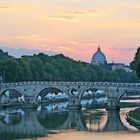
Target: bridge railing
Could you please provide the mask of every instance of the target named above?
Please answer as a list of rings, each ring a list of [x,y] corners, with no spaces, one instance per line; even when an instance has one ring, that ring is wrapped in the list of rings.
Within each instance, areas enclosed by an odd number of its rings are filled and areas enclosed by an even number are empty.
[[[70,86],[70,85],[74,86],[78,85],[76,86],[110,86],[125,87],[131,87],[129,88],[133,87],[140,88],[140,83],[123,83],[107,82],[61,82],[53,81],[55,82],[47,81],[29,81],[27,82],[22,82],[6,83],[1,83],[0,86],[1,87],[21,86],[34,85],[56,85],[58,86],[63,85]]]

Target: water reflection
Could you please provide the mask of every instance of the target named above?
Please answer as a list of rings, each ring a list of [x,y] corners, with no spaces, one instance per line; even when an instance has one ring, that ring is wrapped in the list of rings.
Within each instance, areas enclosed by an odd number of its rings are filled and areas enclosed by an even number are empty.
[[[0,119],[4,124],[9,125],[13,125],[17,124],[21,121],[24,114],[24,111],[20,109],[8,109],[4,110],[1,110],[0,113]]]
[[[57,102],[51,103],[44,105],[46,104],[38,106],[37,111],[40,111],[41,109],[46,110],[49,112],[52,112],[57,110],[62,111],[66,110],[67,104],[68,106],[68,101],[63,101],[65,102]]]
[[[22,139],[29,138],[31,139],[35,137],[47,136],[49,134],[58,132],[63,130],[64,131],[73,129],[74,131],[78,130],[79,131],[86,131],[99,132],[126,131],[126,132],[131,130],[131,132],[138,130],[133,128],[133,127],[128,126],[127,128],[128,124],[123,116],[124,119],[121,118],[119,112],[114,110],[110,111],[107,111],[103,109],[98,109],[82,111],[69,111],[63,110],[65,111],[58,110],[51,112],[50,112],[42,107],[38,110],[25,110],[16,108],[12,109],[12,108],[0,111],[0,136],[3,140],[12,139]],[[127,112],[127,110],[124,111]]]
[[[84,112],[84,118],[86,122],[87,130],[90,131],[99,131],[104,127],[107,120],[107,112],[104,110],[92,110]]]
[[[37,112],[37,119],[40,124],[41,125],[46,128],[49,129],[53,129],[51,130],[56,129],[57,129],[61,128],[61,124],[62,126],[66,121],[68,118],[68,112],[65,111],[61,112],[49,112],[46,110],[39,110],[41,111]]]

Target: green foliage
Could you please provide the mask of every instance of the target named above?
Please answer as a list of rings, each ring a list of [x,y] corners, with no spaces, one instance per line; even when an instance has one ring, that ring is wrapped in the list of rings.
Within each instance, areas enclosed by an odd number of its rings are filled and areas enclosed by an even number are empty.
[[[131,117],[139,121],[140,121],[140,109],[135,109],[137,110],[133,110],[129,112],[130,117]]]
[[[131,65],[131,67],[135,72],[136,70],[136,73],[139,79],[140,79],[140,46],[137,50],[137,52],[136,52],[134,60],[132,61],[130,65]]]
[[[37,54],[39,55],[27,56],[23,56],[19,59],[7,56],[8,57],[2,56],[1,55],[0,64],[0,71],[1,73],[5,72],[5,76],[6,82],[30,81],[87,81],[92,82],[97,81],[97,82],[101,81],[112,82],[138,82],[138,80],[136,76],[133,72],[125,72],[124,70],[120,70],[112,71],[99,66],[97,66],[87,63],[79,61],[75,61],[61,54],[53,56],[49,56],[42,53]]]

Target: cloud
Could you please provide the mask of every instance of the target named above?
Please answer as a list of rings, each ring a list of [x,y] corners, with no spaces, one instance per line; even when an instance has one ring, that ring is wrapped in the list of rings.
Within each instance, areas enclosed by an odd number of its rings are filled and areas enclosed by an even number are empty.
[[[24,36],[11,36],[7,38],[12,39],[26,40],[42,40],[41,36],[39,35],[26,35]]]
[[[42,52],[49,55],[53,55],[58,54],[58,52],[50,51],[42,51],[38,49],[37,51],[37,49],[33,49],[21,48],[16,48],[4,47],[0,47],[1,50],[2,48],[2,50],[7,52],[11,55],[16,57],[19,58],[23,55],[30,55],[37,54],[41,52]]]
[[[78,21],[74,18],[76,17],[65,15],[61,15],[63,16],[59,15],[57,16],[42,16],[43,19],[51,20],[62,21],[69,21],[73,22]]]
[[[81,10],[77,11],[79,10],[75,11],[71,11],[65,10],[67,11],[57,11],[55,15],[51,16],[47,15],[42,16],[43,19],[50,20],[61,21],[76,22],[80,20],[78,19],[82,16],[94,16],[98,13],[97,12],[96,10]]]
[[[96,15],[97,14],[97,10],[82,10],[78,11],[62,11],[63,14],[69,14],[74,16],[78,16],[91,15]]]
[[[30,50],[32,48],[34,48],[34,50],[39,50],[45,52],[61,53],[61,52],[65,54],[67,53],[68,55],[71,51],[71,53],[80,53],[89,50],[91,51],[96,46],[94,42],[90,41],[89,43],[89,41],[71,40],[64,40],[56,38],[49,38],[38,35],[24,35],[22,36],[11,36],[7,38],[9,38],[9,42],[6,43],[2,42],[0,43],[3,44],[5,46],[9,46],[9,45],[13,48],[18,48],[20,47],[23,51],[29,53],[21,48],[28,48]],[[16,55],[17,57],[17,54]]]
[[[68,40],[70,41],[56,39],[52,38],[49,38],[43,37],[39,35],[29,35],[25,36],[13,36],[9,37],[9,39],[20,40],[28,40],[42,42],[47,43],[45,42],[50,42],[64,44],[68,44],[73,46],[77,46],[75,45],[80,46],[93,46],[96,44],[94,42],[90,41],[91,42],[86,41],[82,41]]]
[[[113,47],[109,49],[112,49],[110,50],[116,51],[123,52],[127,53],[131,51],[135,51],[137,49],[135,48],[130,47],[126,48],[117,47]]]
[[[8,5],[0,5],[0,10],[10,9],[11,7]]]

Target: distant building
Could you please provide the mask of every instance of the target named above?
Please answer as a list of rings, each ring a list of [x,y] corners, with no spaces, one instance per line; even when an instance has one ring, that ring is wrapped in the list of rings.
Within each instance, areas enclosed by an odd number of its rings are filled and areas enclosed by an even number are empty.
[[[111,68],[112,70],[116,70],[121,69],[126,71],[127,72],[132,72],[132,69],[131,71],[130,66],[128,66],[122,63],[114,63]]]
[[[130,66],[127,66],[123,63],[117,63],[111,62],[113,63],[107,63],[106,57],[102,51],[101,50],[99,46],[97,50],[93,55],[91,63],[95,65],[98,65],[105,66],[110,69],[113,70],[123,69],[124,70],[127,72],[132,72],[132,69],[131,71]]]
[[[126,66],[126,64],[124,70],[127,72],[132,72],[133,70],[129,67],[131,66]]]
[[[125,68],[125,64],[123,63],[117,63],[111,62],[113,63],[109,63],[108,65],[112,70],[123,69]]]
[[[107,65],[107,62],[106,57],[102,51],[101,50],[99,46],[95,54],[93,55],[91,63],[95,65]]]

